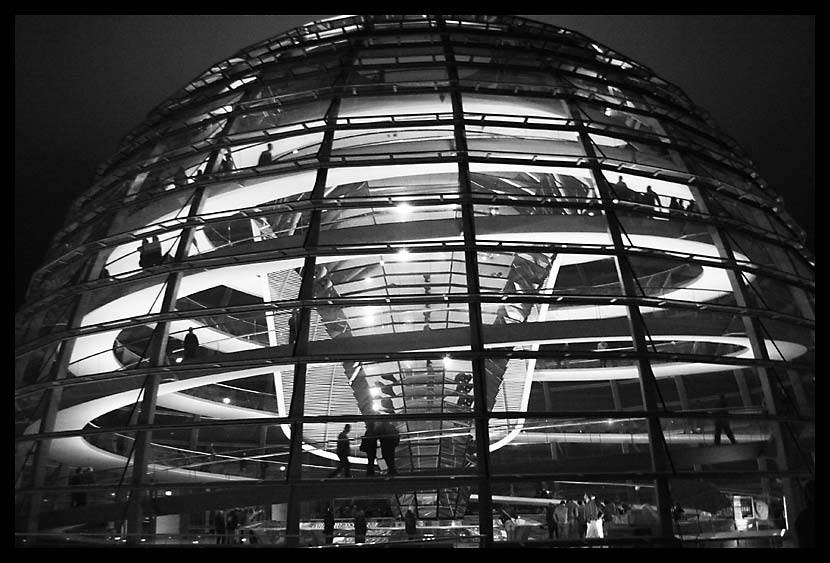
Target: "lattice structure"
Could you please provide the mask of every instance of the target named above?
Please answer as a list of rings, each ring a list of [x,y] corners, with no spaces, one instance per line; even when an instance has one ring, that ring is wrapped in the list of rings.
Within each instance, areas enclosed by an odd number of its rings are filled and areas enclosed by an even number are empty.
[[[508,16],[350,16],[314,23],[249,47],[205,72],[150,113],[77,201],[29,289],[28,304],[16,318],[16,423],[19,502],[31,528],[42,486],[66,484],[66,467],[93,466],[100,485],[166,483],[182,486],[264,481],[288,491],[325,478],[335,468],[337,435],[347,421],[352,425],[350,457],[355,475],[365,476],[366,457],[355,447],[368,422],[390,421],[401,436],[396,451],[399,488],[381,492],[398,517],[411,507],[421,519],[461,519],[476,492],[484,544],[492,540],[489,497],[502,488],[533,480],[562,480],[594,472],[621,484],[635,474],[656,488],[652,501],[665,521],[673,479],[696,474],[703,467],[785,478],[781,496],[794,495],[790,479],[812,472],[814,381],[814,265],[797,227],[741,149],[680,91],[642,65],[576,32]],[[738,441],[759,445],[748,458],[684,457],[690,447],[712,443],[711,422],[728,407]],[[289,499],[286,517],[290,533],[309,509]],[[619,454],[641,454],[642,464],[610,464]],[[199,340],[193,353],[184,342],[190,328]],[[71,433],[47,442],[37,436],[52,431]]]

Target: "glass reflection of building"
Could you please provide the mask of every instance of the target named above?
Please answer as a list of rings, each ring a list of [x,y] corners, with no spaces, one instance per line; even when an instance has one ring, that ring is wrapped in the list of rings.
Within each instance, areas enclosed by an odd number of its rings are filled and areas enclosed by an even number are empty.
[[[675,535],[668,509],[674,502],[715,516],[739,492],[768,505],[768,521],[781,526],[784,503],[790,528],[814,463],[814,265],[797,227],[739,147],[677,88],[634,61],[576,32],[506,16],[350,16],[313,23],[252,46],[215,65],[153,111],[100,170],[93,186],[78,199],[29,289],[27,307],[16,316],[16,530],[50,532],[100,519],[103,541],[208,537],[214,511],[259,506],[265,514],[250,528],[276,544],[317,543],[324,506],[356,506],[371,517],[370,542],[396,541],[407,509],[414,511],[424,532],[416,540],[440,539],[485,546],[504,539],[500,512],[538,513],[540,506],[514,499],[592,495],[631,506],[653,507],[655,518],[638,533],[659,545]],[[397,475],[366,476],[366,456],[357,447],[369,421],[398,431]],[[326,478],[336,466],[336,436],[350,423],[352,478]],[[713,446],[715,420],[726,415],[737,442]],[[93,468],[85,506],[77,506],[78,467]],[[184,338],[192,328],[199,346],[185,355]]]

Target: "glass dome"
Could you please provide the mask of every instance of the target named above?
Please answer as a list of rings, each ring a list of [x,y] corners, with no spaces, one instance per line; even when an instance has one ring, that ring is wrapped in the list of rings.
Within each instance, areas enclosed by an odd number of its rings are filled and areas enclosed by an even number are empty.
[[[155,109],[101,168],[93,184],[77,201],[30,286],[26,306],[15,318],[16,530],[29,533],[86,523],[110,543],[169,540],[186,544],[222,510],[248,514],[241,539],[290,545],[353,543],[350,521],[360,511],[370,522],[365,542],[432,541],[488,546],[495,541],[582,541],[586,526],[542,533],[545,506],[579,498],[605,505],[607,538],[624,543],[635,535],[656,544],[703,541],[670,513],[678,502],[713,534],[737,527],[780,536],[802,503],[801,483],[814,472],[814,264],[799,229],[744,153],[682,91],[624,55],[570,30],[509,16],[346,16],[310,24],[254,45],[215,65]],[[360,442],[373,427],[378,461],[371,465]],[[333,507],[339,524],[331,538],[323,529],[325,507]],[[410,509],[419,525],[414,537],[403,524]]]

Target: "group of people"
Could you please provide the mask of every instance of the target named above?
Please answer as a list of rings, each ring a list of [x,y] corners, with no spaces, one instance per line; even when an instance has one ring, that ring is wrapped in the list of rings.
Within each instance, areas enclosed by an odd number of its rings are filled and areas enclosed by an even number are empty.
[[[139,249],[139,266],[143,268],[160,265],[164,259],[162,252],[161,244],[157,236],[153,236],[149,241],[147,239],[143,239]]]
[[[649,205],[658,209],[662,209],[662,203],[659,196],[650,185],[646,187],[646,192],[639,192],[628,187],[622,176],[619,176],[618,181],[612,185],[612,190],[616,196],[621,200]],[[671,197],[668,208],[672,210],[688,212],[697,212],[696,204],[694,200],[689,200],[684,208],[681,198]]]
[[[595,496],[585,494],[583,498],[561,500],[557,506],[552,503],[546,506],[545,516],[549,539],[568,540],[579,540],[587,538],[604,538],[603,523],[612,522],[614,517],[622,513],[622,506],[610,500],[603,502],[597,501]]]
[[[217,510],[214,516],[214,530],[217,544],[234,544],[241,543],[243,538],[242,532],[240,528],[260,518],[264,518],[263,514],[258,515],[254,508],[241,509],[233,508],[226,511]],[[252,543],[257,543],[256,537],[252,531],[248,539]]]
[[[384,421],[379,422],[367,421],[365,433],[361,439],[359,449],[367,455],[367,469],[366,476],[374,476],[379,442],[380,444],[381,455],[387,467],[387,475],[392,476],[397,474],[395,459],[395,451],[400,441],[400,435],[398,429],[393,423]],[[342,471],[346,477],[351,477],[351,464],[349,458],[351,451],[351,440],[349,436],[351,425],[347,423],[338,435],[336,452],[338,457],[338,464],[329,477],[334,477]]]
[[[361,543],[365,543],[368,530],[368,524],[366,519],[367,513],[355,505],[350,511],[353,516],[354,536],[356,544]],[[331,506],[328,506],[323,519],[323,530],[326,544],[333,544],[335,525],[335,517]],[[417,522],[415,514],[411,509],[408,509],[404,517],[404,526],[408,539],[413,541],[417,536]]]

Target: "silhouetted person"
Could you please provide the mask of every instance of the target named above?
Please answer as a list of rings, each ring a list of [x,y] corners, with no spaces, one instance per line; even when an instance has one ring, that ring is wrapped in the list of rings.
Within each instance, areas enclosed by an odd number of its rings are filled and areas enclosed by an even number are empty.
[[[644,198],[644,202],[655,207],[659,209],[661,206],[661,202],[659,196],[653,190],[651,186],[647,186],[646,191]]]
[[[267,149],[262,152],[259,157],[257,166],[269,165],[273,161],[272,148],[273,148],[271,143],[267,143]]]
[[[624,181],[622,176],[619,176],[617,183],[613,185],[613,191],[616,196],[620,199],[631,201],[636,200],[636,192],[628,187]]]
[[[682,517],[685,512],[681,505],[679,503],[675,503],[671,509],[672,517],[677,528],[677,533],[680,534],[680,521]]]
[[[296,340],[297,336],[297,328],[299,317],[299,310],[294,309],[289,317],[288,321],[289,331],[289,345],[293,345]]]
[[[395,424],[388,422],[381,424],[381,429],[379,437],[382,455],[385,462],[388,468],[388,475],[392,476],[397,474],[395,462],[395,451],[400,441],[400,436]]]
[[[548,539],[558,539],[558,532],[554,513],[555,509],[553,503],[549,503],[545,508],[545,518],[548,531]]]
[[[325,540],[325,544],[332,544],[333,540],[335,521],[334,515],[330,506],[326,510],[323,520],[323,528]]]
[[[696,213],[697,211],[697,207],[695,201],[690,201],[687,206],[685,210],[686,212],[691,213]]]
[[[149,244],[146,239],[143,239],[139,248],[139,267],[143,268],[148,266],[148,250]]]
[[[714,422],[715,426],[714,433],[714,445],[720,445],[722,432],[726,434],[732,444],[737,443],[730,426],[728,419],[723,416],[723,414],[721,414],[715,418]],[[719,394],[718,408],[721,413],[725,413],[728,405],[724,394]]]
[[[174,184],[178,189],[187,185],[187,181],[188,179],[185,171],[183,167],[179,167],[176,171],[174,175]]]
[[[411,509],[408,509],[406,513],[404,518],[405,524],[405,530],[410,541],[416,538],[417,531],[416,522],[416,518],[414,514]]]
[[[331,472],[330,477],[334,477],[343,469],[346,477],[351,477],[349,456],[350,452],[350,442],[348,434],[351,429],[350,424],[346,424],[342,432],[338,435],[336,452],[339,460],[336,468]]]
[[[799,548],[816,548],[815,535],[815,530],[814,481],[810,480],[804,487],[805,501],[805,507],[798,515],[795,522],[795,529]]]
[[[162,257],[161,244],[157,236],[153,236],[147,246],[144,253],[146,265],[149,266],[155,266],[161,264],[163,258]]]
[[[223,544],[227,542],[226,533],[226,522],[224,513],[220,510],[215,513],[214,518],[214,525],[216,536],[216,544]]]
[[[354,525],[355,543],[365,543],[366,539],[367,528],[367,524],[363,510],[358,510],[354,518]]]
[[[367,454],[367,465],[366,476],[374,476],[375,472],[375,462],[377,454],[378,444],[378,438],[376,432],[375,434],[374,422],[368,421],[366,424],[366,431],[361,440],[360,448],[359,449]]]
[[[231,171],[235,169],[235,165],[232,154],[230,149],[226,149],[226,151],[222,161],[220,165],[220,171],[226,172]]]
[[[231,509],[228,513],[226,519],[227,543],[236,543],[235,537],[237,529],[239,525],[239,518],[235,509]]]
[[[669,208],[673,210],[683,211],[683,207],[681,202],[678,198],[672,197],[670,201],[670,203]]]
[[[183,345],[183,361],[188,361],[197,357],[199,348],[199,342],[198,338],[193,331],[193,328],[191,327],[185,337]]]
[[[569,530],[570,526],[569,521],[569,510],[566,504],[565,500],[561,500],[559,505],[556,506],[554,510],[554,515],[559,539],[569,539]]]

